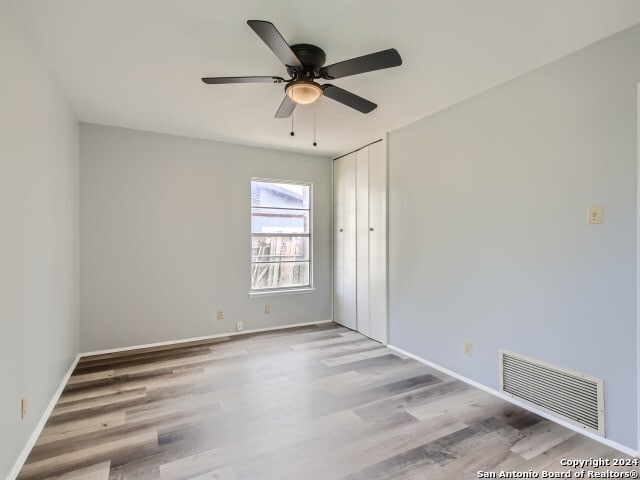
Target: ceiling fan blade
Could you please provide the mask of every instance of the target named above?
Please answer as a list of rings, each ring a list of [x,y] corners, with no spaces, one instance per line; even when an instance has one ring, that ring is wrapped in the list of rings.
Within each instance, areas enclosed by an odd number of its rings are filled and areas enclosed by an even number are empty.
[[[348,91],[330,84],[322,85],[324,97],[325,96],[352,108],[366,114],[374,110],[377,106],[376,104],[365,99]]]
[[[377,70],[398,66],[402,64],[402,60],[397,50],[392,48],[382,51],[358,57],[348,60],[336,63],[322,68],[320,73],[323,78],[330,80]]]
[[[284,64],[288,66],[302,67],[302,64],[280,33],[272,23],[266,21],[256,20],[250,20],[246,22],[254,31],[267,45]]]
[[[240,77],[212,77],[202,78],[202,81],[207,84],[225,84],[248,83],[279,83],[284,82],[284,79],[280,77],[270,76],[244,76]]]
[[[294,110],[297,104],[291,100],[289,96],[286,94],[274,117],[275,118],[285,118],[290,117]]]

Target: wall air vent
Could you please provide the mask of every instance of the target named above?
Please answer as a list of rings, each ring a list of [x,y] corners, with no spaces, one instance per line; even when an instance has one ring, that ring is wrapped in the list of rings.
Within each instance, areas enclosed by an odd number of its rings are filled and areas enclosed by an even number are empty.
[[[500,384],[501,390],[514,398],[592,432],[604,436],[604,403],[603,380],[561,368],[514,353],[502,349],[499,354]]]

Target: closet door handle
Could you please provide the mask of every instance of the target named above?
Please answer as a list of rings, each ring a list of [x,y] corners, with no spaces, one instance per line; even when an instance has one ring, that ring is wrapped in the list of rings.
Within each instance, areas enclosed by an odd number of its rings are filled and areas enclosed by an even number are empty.
[[[369,231],[374,231],[374,229],[375,228],[371,227],[370,226]]]
[[[339,232],[343,232],[343,229],[341,228],[340,227]]]

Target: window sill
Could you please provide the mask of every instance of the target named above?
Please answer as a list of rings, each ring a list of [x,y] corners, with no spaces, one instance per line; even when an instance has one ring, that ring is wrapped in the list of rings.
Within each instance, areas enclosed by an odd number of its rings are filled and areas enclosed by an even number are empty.
[[[268,296],[275,296],[295,294],[302,294],[313,293],[317,290],[312,287],[306,287],[302,288],[297,288],[278,290],[252,291],[248,293],[249,298],[263,297]]]

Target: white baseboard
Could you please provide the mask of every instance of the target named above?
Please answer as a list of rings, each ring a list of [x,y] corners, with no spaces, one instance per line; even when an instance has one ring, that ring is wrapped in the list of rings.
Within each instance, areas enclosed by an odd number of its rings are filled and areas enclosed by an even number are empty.
[[[216,334],[205,336],[182,339],[145,344],[95,351],[80,353],[80,357],[108,354],[140,349],[147,348],[152,348],[197,341],[205,341],[211,339],[228,337],[253,333],[281,330],[291,328],[329,323],[334,321],[330,319],[328,320],[316,321],[270,327],[233,332]]]
[[[416,355],[389,344],[388,343],[387,347],[401,354],[433,368],[470,385],[502,399],[547,419],[560,425],[590,438],[621,452],[633,457],[639,457],[639,452],[619,443],[584,430],[568,422],[553,416],[546,412],[537,409],[529,405],[519,401],[504,393],[486,386],[478,382],[463,376]]]
[[[52,397],[30,437],[13,466],[6,480],[14,480],[18,475],[28,456],[36,442],[46,423],[68,381],[78,362],[81,356],[80,354],[77,354],[71,365],[59,385]]]

